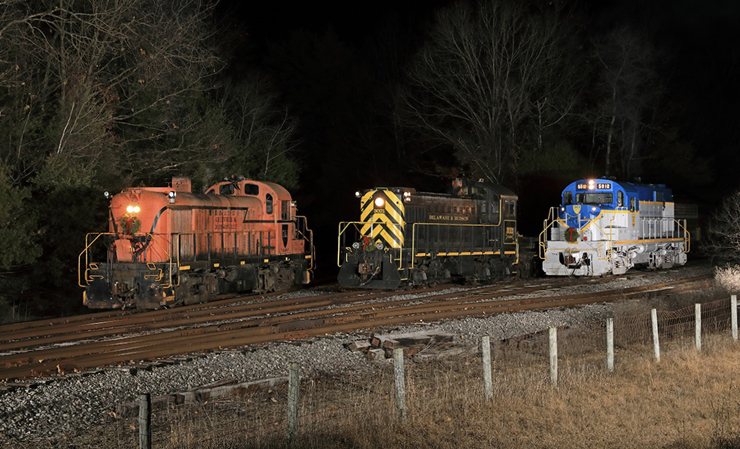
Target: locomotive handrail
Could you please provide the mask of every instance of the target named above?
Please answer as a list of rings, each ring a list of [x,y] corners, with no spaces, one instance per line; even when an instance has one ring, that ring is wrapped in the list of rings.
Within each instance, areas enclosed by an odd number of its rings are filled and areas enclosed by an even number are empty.
[[[360,233],[360,230],[356,227],[359,225],[364,225],[364,222],[358,222],[354,221],[352,222],[339,222],[338,228],[337,249],[337,266],[341,267],[342,263],[340,262],[341,258],[342,237],[344,233],[350,225],[354,225],[357,232]]]
[[[543,225],[543,230],[540,234],[538,238],[538,255],[540,259],[545,260],[546,256],[547,246],[547,231],[552,227],[558,222],[556,219],[557,214],[555,213],[556,207],[549,208],[548,217],[544,220]]]
[[[350,226],[354,225],[354,228],[358,235],[362,236],[362,227],[368,224],[368,222],[356,221],[351,221],[347,222],[340,222],[338,226],[337,251],[337,266],[341,267],[342,263],[341,259],[342,247],[342,240],[345,233]],[[399,258],[396,259],[400,267],[403,259],[403,251],[399,251]],[[397,227],[401,228],[401,224],[386,224]],[[372,229],[375,223],[369,223]],[[371,232],[371,238],[375,239],[377,237],[372,237],[372,230]],[[379,222],[377,226],[381,226]]]
[[[78,287],[84,287],[87,285],[82,283],[83,275],[82,277],[83,270],[81,269],[82,265],[82,258],[84,253],[85,259],[85,264],[84,277],[87,283],[87,275],[89,264],[88,256],[88,252],[90,248],[100,237],[107,233],[87,233],[85,238],[86,242],[86,246],[85,247],[78,256]],[[91,235],[97,235],[91,242],[88,242]]]
[[[172,235],[177,237],[177,245],[175,245],[177,255],[176,262],[179,269],[181,265],[181,248],[182,236],[208,236],[207,247],[205,253],[206,257],[205,261],[210,261],[212,255],[217,255],[216,251],[220,251],[220,258],[226,258],[226,252],[227,246],[223,242],[214,249],[211,244],[213,236],[220,236],[233,235],[235,239],[234,246],[228,248],[233,249],[235,259],[238,252],[238,243],[236,243],[236,236],[241,235],[251,236],[257,234],[260,236],[254,240],[256,252],[252,252],[252,242],[251,237],[248,241],[247,246],[248,251],[246,255],[254,257],[261,257],[274,255],[274,251],[275,247],[271,245],[273,241],[277,242],[276,232],[272,230],[239,230],[237,231],[221,231],[187,232],[173,233]],[[194,244],[193,249],[192,262],[198,262],[198,253]],[[267,236],[267,246],[263,245],[264,236]],[[175,240],[171,241],[174,245]]]
[[[85,287],[89,282],[87,273],[92,262],[89,259],[89,253],[90,249],[101,237],[106,235],[115,236],[119,236],[121,235],[114,232],[100,232],[96,233],[86,233],[86,246],[81,252],[78,257],[78,286]],[[163,235],[165,234],[147,233],[140,233],[135,236],[152,236],[148,240],[158,246],[166,256],[167,260],[155,263],[167,264],[170,270],[169,285],[164,285],[165,289],[172,286],[171,272],[173,264],[171,254],[164,248],[158,242],[153,236],[158,235]],[[144,260],[138,263],[143,263],[150,267],[150,270],[155,271],[150,266],[151,263]],[[82,271],[82,260],[84,254],[84,259],[85,269]],[[95,236],[92,241],[89,240],[91,236]],[[85,284],[82,283],[84,278]],[[160,276],[162,274],[160,269]]]
[[[674,222],[678,225],[680,229],[683,229],[684,233],[684,244],[685,246],[684,253],[689,253],[690,251],[690,231],[688,231],[686,224],[687,220],[686,219],[682,220],[683,222],[683,226],[680,221],[674,218]]]
[[[307,270],[313,270],[315,267],[315,247],[313,243],[313,231],[308,228],[307,220],[307,216],[302,216],[296,215],[296,230],[301,237],[309,244],[310,262],[309,267],[308,265]],[[308,234],[308,236],[297,226],[299,218],[303,220],[305,230]]]
[[[417,250],[416,249],[416,243],[417,227],[424,226],[445,226],[453,228],[476,227],[484,229],[488,228],[492,229],[501,228],[501,219],[498,224],[474,223],[475,224],[455,223],[412,223],[412,228],[411,262],[410,269],[415,268],[415,262]],[[518,258],[518,249],[515,249],[517,256]],[[459,245],[460,249],[461,245]],[[501,249],[502,253],[503,249]]]

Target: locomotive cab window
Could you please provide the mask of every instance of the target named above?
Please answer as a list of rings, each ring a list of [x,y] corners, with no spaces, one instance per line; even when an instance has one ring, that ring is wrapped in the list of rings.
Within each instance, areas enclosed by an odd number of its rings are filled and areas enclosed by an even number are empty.
[[[244,194],[247,195],[252,195],[256,196],[259,195],[259,186],[255,184],[248,183],[244,183]]]
[[[634,197],[633,197],[631,198],[630,199],[630,211],[635,211],[636,209],[636,201]]]
[[[234,188],[233,184],[224,184],[219,187],[219,194],[222,195],[233,195],[234,193]]]
[[[606,204],[611,204],[613,201],[613,194],[610,192],[599,192],[597,193],[580,193],[576,195],[576,199],[577,203],[593,205]]]
[[[624,194],[622,191],[618,191],[617,196],[617,205],[618,207],[622,207],[624,204]]]
[[[572,204],[573,200],[573,193],[569,191],[563,193],[563,205],[568,205]]]
[[[506,216],[510,217],[514,217],[516,214],[516,209],[515,205],[516,205],[515,201],[511,200],[506,200],[504,203],[504,208]]]
[[[289,212],[290,212],[289,207],[289,201],[285,200],[281,201],[281,219],[286,221],[290,219]]]
[[[265,202],[266,214],[272,214],[273,212],[273,198],[271,194],[266,194],[265,198]]]

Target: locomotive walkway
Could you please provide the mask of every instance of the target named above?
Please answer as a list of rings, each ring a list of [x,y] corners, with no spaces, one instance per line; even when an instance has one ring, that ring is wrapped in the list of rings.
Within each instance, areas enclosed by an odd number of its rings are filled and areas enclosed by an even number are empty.
[[[557,295],[557,290],[569,286],[603,282],[601,278],[561,278],[535,281],[525,284],[498,284],[484,287],[452,289],[450,285],[434,288],[387,292],[352,291],[282,299],[276,294],[234,298],[168,310],[102,312],[66,318],[0,326],[0,382],[63,375],[98,368],[114,366],[129,367],[179,355],[215,351],[225,348],[311,338],[328,334],[381,328],[403,324],[426,323],[461,317],[476,317],[508,312],[578,306],[591,303],[600,303],[663,292],[700,289],[713,284],[709,275],[644,286],[595,292]]]

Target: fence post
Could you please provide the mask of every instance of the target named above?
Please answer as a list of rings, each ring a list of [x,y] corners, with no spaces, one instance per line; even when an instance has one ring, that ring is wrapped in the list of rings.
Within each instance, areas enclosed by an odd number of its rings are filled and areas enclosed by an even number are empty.
[[[394,372],[396,392],[396,406],[398,413],[400,419],[405,420],[406,416],[405,391],[405,382],[404,367],[403,348],[397,348],[393,350],[394,364]]]
[[[695,336],[696,348],[699,353],[702,345],[701,340],[701,304],[695,304]]]
[[[289,446],[292,444],[297,433],[298,425],[299,385],[300,385],[299,366],[298,362],[289,362],[289,369],[288,400],[287,424],[288,429],[288,442]]]
[[[151,449],[151,397],[149,393],[140,394],[139,399],[139,449]]]
[[[557,386],[558,374],[558,369],[557,340],[557,327],[549,327],[549,341],[550,363],[550,375],[551,383],[555,386]]]
[[[483,372],[484,376],[484,387],[486,398],[490,401],[493,397],[492,378],[491,359],[490,342],[490,338],[488,335],[484,335],[482,341]]]
[[[738,341],[738,325],[737,302],[737,295],[731,295],[731,309],[732,331],[733,340]]]
[[[613,318],[607,318],[606,325],[606,329],[607,333],[606,337],[607,345],[607,369],[611,374],[614,370],[614,325]]]
[[[656,361],[660,362],[660,350],[658,330],[657,313],[657,309],[652,309],[651,311],[652,331],[654,347],[654,352]]]

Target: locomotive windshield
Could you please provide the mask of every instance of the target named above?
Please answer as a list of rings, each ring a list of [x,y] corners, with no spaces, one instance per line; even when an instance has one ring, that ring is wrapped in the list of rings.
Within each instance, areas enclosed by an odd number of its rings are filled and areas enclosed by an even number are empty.
[[[582,204],[589,204],[593,205],[604,204],[611,204],[613,201],[613,194],[610,192],[599,192],[595,193],[576,193],[576,202]]]

